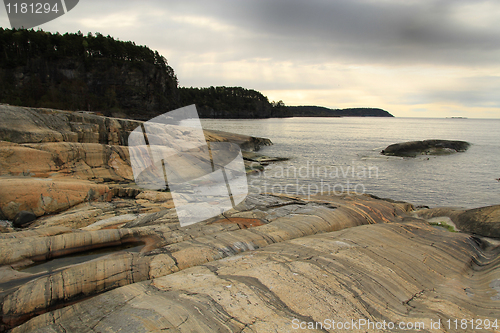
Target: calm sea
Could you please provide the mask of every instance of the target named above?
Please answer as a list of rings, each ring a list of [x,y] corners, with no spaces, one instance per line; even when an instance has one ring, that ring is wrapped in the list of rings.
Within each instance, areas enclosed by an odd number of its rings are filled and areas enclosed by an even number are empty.
[[[290,118],[284,119],[234,120],[202,119],[204,129],[213,129],[267,138],[271,139],[275,145],[261,149],[260,153],[270,156],[287,157],[291,160],[271,164],[262,172],[249,176],[249,187],[252,192],[286,193],[291,194],[339,193],[343,191],[372,194],[377,196],[410,202],[417,205],[464,207],[468,208],[500,204],[500,172],[500,120],[477,119],[373,118]],[[426,139],[464,140],[473,144],[467,152],[443,156],[424,156],[416,158],[385,157],[379,152],[390,144],[407,141]]]

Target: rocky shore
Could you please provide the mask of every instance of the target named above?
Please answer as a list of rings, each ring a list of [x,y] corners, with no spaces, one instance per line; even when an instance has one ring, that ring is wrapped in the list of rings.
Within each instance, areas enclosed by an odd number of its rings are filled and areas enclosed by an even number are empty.
[[[314,197],[259,195],[249,196],[234,209],[197,224],[180,228],[170,193],[144,190],[134,185],[125,138],[140,122],[63,111],[22,108],[1,105],[0,112],[0,206],[3,218],[12,221],[23,211],[34,214],[34,219],[18,227],[4,220],[0,227],[0,331],[26,332],[157,332],[170,330],[178,332],[288,332],[292,331],[333,332],[332,322],[422,323],[422,331],[443,332],[453,331],[448,325],[458,319],[490,321],[491,325],[482,332],[498,332],[500,323],[493,324],[500,316],[500,206],[463,210],[450,208],[416,209],[412,204],[365,195],[319,196]],[[270,144],[269,140],[206,130],[207,140],[236,142],[245,149],[255,151],[261,146]],[[246,163],[269,163],[275,160],[249,152],[244,155]],[[393,329],[364,326],[357,331],[398,331]]]
[[[169,194],[145,193],[135,185],[127,144],[128,135],[143,122],[105,117],[89,113],[67,112],[58,110],[25,108],[6,105],[0,105],[0,204],[2,216],[12,221],[20,211],[31,211],[36,217],[47,216],[67,210],[85,202],[112,202],[114,197],[142,199],[145,207],[140,209],[136,207],[129,210],[144,213],[156,209],[149,206],[147,201],[162,202],[170,200]],[[244,151],[244,157],[249,154],[254,157],[245,162],[248,171],[257,168],[259,164],[253,152],[263,146],[272,144],[270,140],[224,132],[206,130],[205,135],[208,142],[232,142],[238,144]],[[73,227],[79,227],[79,222],[72,216]],[[104,210],[113,212],[117,208],[108,206]],[[87,213],[95,216],[104,213],[98,209],[96,213]],[[85,222],[92,221],[93,217],[88,216]]]

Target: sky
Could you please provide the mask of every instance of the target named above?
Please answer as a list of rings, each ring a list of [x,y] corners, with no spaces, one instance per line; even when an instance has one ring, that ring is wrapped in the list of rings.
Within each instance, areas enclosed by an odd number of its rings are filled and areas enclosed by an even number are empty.
[[[37,27],[50,32],[99,32],[117,39],[147,46],[163,55],[177,75],[180,86],[195,87],[222,86],[239,86],[260,91],[272,101],[282,100],[286,105],[315,105],[334,108],[369,107],[383,108],[398,117],[445,117],[500,118],[500,9],[500,1],[478,0],[213,0],[141,0],[80,0],[77,6],[63,16]],[[0,6],[0,27],[11,28],[5,7]]]

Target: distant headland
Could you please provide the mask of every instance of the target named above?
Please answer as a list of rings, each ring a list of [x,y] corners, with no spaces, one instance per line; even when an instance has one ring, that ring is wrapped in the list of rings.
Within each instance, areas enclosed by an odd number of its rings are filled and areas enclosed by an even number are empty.
[[[336,109],[332,109],[324,107],[316,106],[288,106],[289,113],[296,117],[395,117],[387,111],[377,108],[356,108]]]

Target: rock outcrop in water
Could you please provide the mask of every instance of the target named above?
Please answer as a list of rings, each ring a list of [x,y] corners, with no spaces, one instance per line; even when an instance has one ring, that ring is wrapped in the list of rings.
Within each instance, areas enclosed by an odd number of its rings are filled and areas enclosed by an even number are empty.
[[[365,323],[418,323],[422,331],[442,332],[451,330],[445,324],[459,318],[489,320],[491,324],[484,332],[497,332],[500,312],[500,242],[490,237],[499,237],[500,205],[473,210],[427,209],[415,211],[412,204],[363,195],[317,196],[312,197],[260,195],[250,195],[236,208],[202,222],[180,228],[170,193],[138,189],[132,182],[127,150],[119,141],[133,125],[125,121],[84,114],[72,127],[93,129],[81,135],[68,127],[52,126],[53,122],[76,116],[65,112],[19,108],[19,119],[10,114],[11,126],[0,125],[12,141],[0,144],[0,193],[2,213],[9,217],[17,210],[30,210],[40,215],[23,230],[6,223],[0,224],[0,331],[25,332],[151,332],[170,330],[182,332],[289,332],[301,327],[315,327],[309,331],[333,331],[332,322],[353,323],[363,332],[396,331],[389,326],[381,330]],[[269,141],[219,132],[206,132],[210,140],[231,140],[255,148]],[[430,225],[427,219],[448,215],[462,232],[451,232]],[[245,154],[248,162],[269,161],[266,157]],[[79,137],[91,138],[92,142],[80,142]],[[440,324],[438,329],[431,328],[431,322]],[[22,141],[37,138],[37,143]],[[76,138],[75,143],[63,138]]]
[[[466,150],[470,147],[470,143],[463,141],[437,140],[426,140],[422,141],[415,141],[393,144],[382,150],[381,154],[389,156],[414,157],[421,155],[441,155],[467,151]]]

